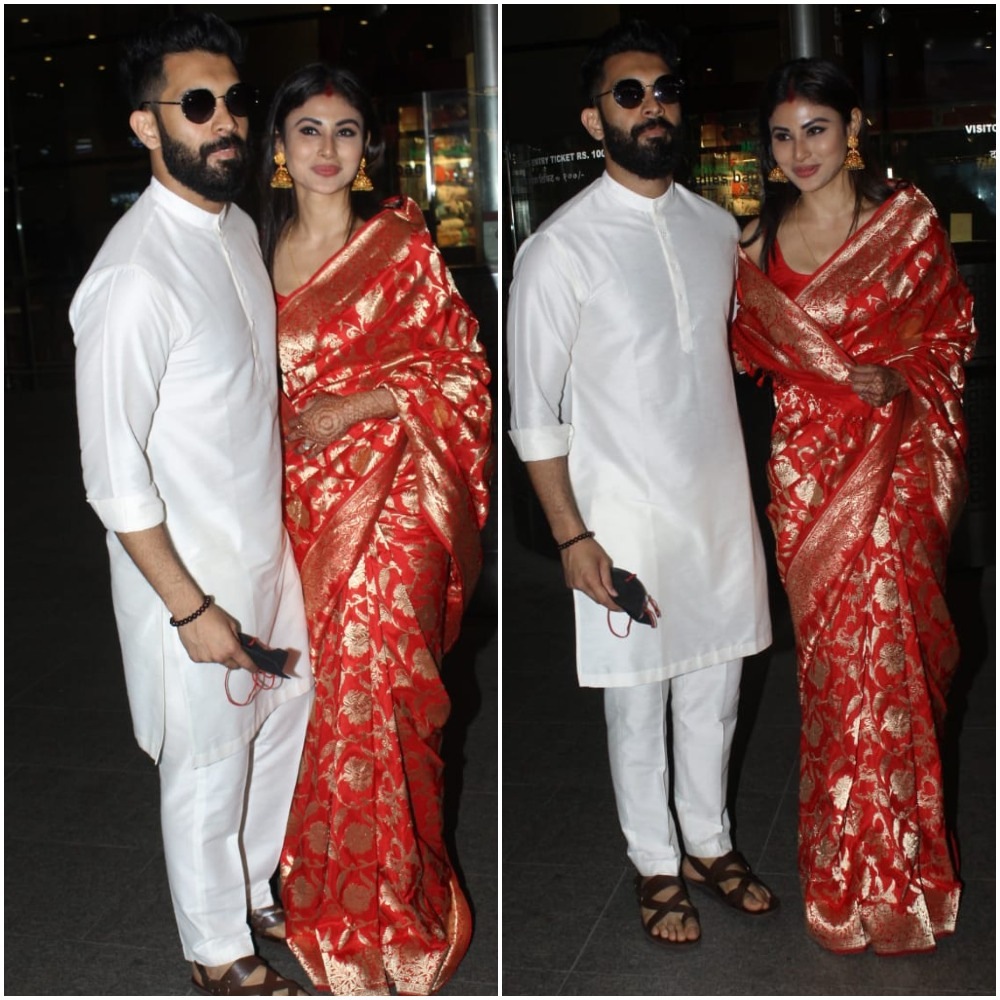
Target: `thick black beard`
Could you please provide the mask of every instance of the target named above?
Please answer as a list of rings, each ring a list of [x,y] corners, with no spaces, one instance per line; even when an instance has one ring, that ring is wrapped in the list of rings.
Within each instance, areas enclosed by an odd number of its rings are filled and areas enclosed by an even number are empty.
[[[234,134],[203,145],[195,152],[168,134],[160,121],[161,150],[165,167],[172,177],[185,187],[209,201],[217,203],[226,203],[234,199],[243,188],[247,178],[249,164],[245,140],[241,136]],[[208,158],[214,151],[231,147],[237,151],[237,156],[231,159],[218,161],[215,165],[209,167]]]
[[[672,176],[680,161],[682,154],[682,136],[680,130],[664,118],[651,119],[626,131],[610,125],[602,116],[606,153],[617,165],[642,179],[657,180]],[[640,142],[641,133],[654,126],[665,127],[666,135],[653,137]]]

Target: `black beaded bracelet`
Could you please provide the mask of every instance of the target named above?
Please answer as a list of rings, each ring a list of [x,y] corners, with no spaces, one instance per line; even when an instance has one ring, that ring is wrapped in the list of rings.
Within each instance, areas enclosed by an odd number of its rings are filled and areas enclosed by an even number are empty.
[[[197,610],[188,616],[179,620],[169,617],[169,624],[176,628],[184,626],[192,622],[205,612],[210,606],[213,600],[211,595],[205,597],[203,602]]]
[[[596,535],[594,531],[585,531],[565,541],[557,544],[557,549],[560,551],[564,550],[580,541],[592,538]]]

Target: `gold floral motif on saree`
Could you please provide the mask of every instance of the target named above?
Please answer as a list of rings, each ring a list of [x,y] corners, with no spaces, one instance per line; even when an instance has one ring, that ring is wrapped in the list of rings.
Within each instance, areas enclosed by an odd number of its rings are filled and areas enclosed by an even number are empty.
[[[486,515],[491,426],[489,375],[474,320],[425,230],[419,209],[410,201],[382,212],[279,309],[279,353],[291,412],[302,411],[319,393],[350,394],[384,387],[396,402],[399,418],[361,421],[315,458],[286,452],[286,522],[302,575],[317,696],[281,861],[288,943],[315,984],[342,996],[432,992],[453,973],[468,945],[472,922],[443,843],[441,730],[450,708],[437,665],[454,640],[481,561],[479,533]]]
[[[954,928],[960,893],[945,825],[938,742],[946,693],[959,653],[942,590],[948,539],[965,495],[962,361],[970,356],[974,338],[971,303],[934,210],[920,193],[911,188],[899,190],[791,300],[741,253],[738,285],[740,309],[734,331],[734,349],[743,370],[773,375],[777,410],[769,471],[778,566],[788,593],[795,627],[802,713],[799,856],[809,930],[820,943],[835,951],[875,950],[886,953],[926,950]],[[870,408],[849,389],[848,374],[854,364],[888,365],[905,377],[908,389],[881,408]]]

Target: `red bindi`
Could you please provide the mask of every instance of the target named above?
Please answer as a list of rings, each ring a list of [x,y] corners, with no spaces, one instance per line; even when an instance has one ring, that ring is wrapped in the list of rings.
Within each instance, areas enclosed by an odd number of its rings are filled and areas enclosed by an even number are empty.
[[[331,83],[327,85],[324,91],[324,96],[329,97],[334,96],[334,89]]]

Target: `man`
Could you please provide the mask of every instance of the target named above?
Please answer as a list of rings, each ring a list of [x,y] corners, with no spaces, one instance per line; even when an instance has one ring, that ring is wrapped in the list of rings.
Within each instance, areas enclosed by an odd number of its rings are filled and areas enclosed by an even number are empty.
[[[566,581],[575,593],[579,683],[604,688],[611,769],[620,821],[638,877],[643,926],[655,941],[677,945],[699,939],[700,927],[683,879],[697,883],[746,913],[769,912],[778,902],[732,849],[726,805],[728,755],[735,724],[742,659],[770,644],[764,561],[752,506],[727,344],[727,320],[731,310],[737,225],[725,212],[679,187],[671,178],[679,154],[681,85],[674,73],[675,51],[664,35],[639,21],[610,30],[583,64],[583,126],[604,146],[606,173],[556,212],[525,244],[516,261],[508,311],[513,440],[528,471],[561,552]],[[612,564],[636,574],[663,611],[657,628],[635,623],[627,632],[611,573]],[[683,858],[670,812],[665,724],[668,698],[673,719],[674,799],[686,851]]]
[[[212,14],[172,19],[129,45],[123,61],[134,133],[151,153],[152,183],[110,234],[73,299],[70,314],[77,347],[77,390],[83,468],[88,500],[108,530],[113,595],[135,732],[140,745],[159,765],[165,858],[181,941],[198,989],[211,995],[234,992],[297,995],[300,990],[256,958],[248,920],[264,936],[282,936],[282,918],[268,887],[278,859],[311,701],[307,636],[300,585],[281,518],[281,456],[277,420],[276,347],[273,300],[252,223],[231,201],[247,175],[247,115],[254,99],[237,74],[241,42],[232,30]],[[293,650],[284,680],[257,673],[236,635],[242,630],[268,645]]]

